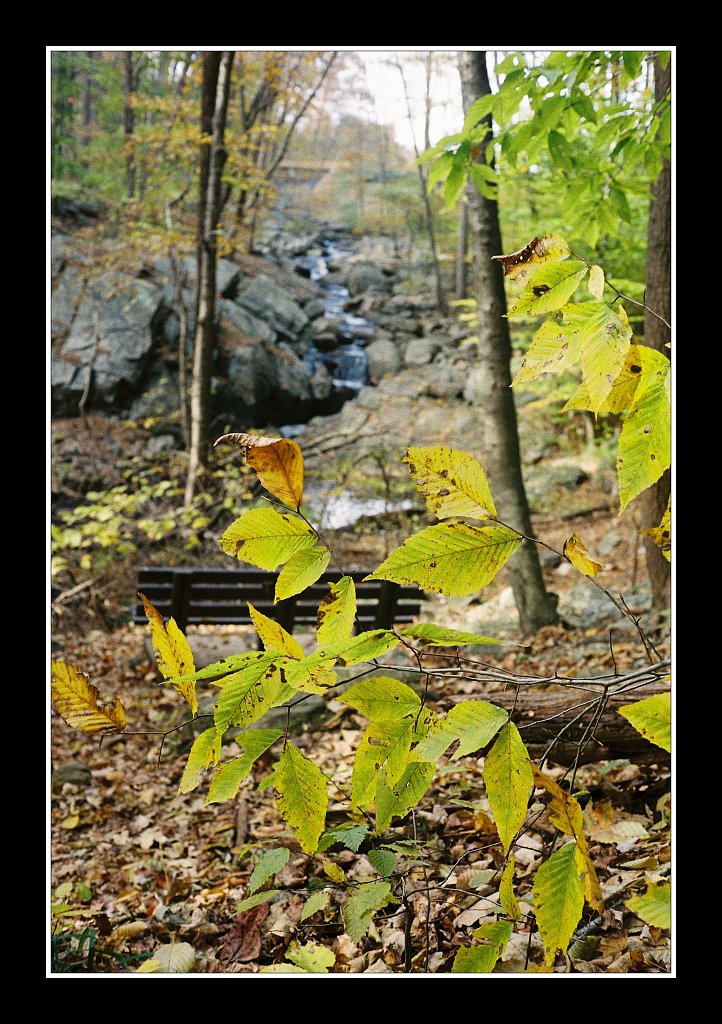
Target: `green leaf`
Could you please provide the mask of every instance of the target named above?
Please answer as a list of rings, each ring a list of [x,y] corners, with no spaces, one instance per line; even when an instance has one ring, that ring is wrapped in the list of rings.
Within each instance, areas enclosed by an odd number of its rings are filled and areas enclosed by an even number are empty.
[[[424,496],[428,508],[439,519],[462,516],[478,519],[486,519],[496,516],[496,510],[483,469],[476,459],[464,452],[443,446],[421,448],[411,447],[401,461],[407,464],[418,489]]]
[[[373,914],[388,903],[396,901],[391,894],[391,885],[387,882],[374,882],[366,884],[362,884],[349,895],[342,908],[342,915],[345,931],[354,942],[358,942],[367,934],[372,922]]]
[[[294,744],[287,742],[279,760],[274,785],[279,794],[277,804],[280,813],[294,833],[304,851],[309,854],[315,852],[324,827],[328,798],[326,781],[320,769],[300,752]]]
[[[597,411],[601,413],[617,413],[625,411],[632,404],[643,371],[644,357],[640,352],[645,347],[632,344],[628,349],[622,369],[614,381],[607,397]],[[576,392],[567,402],[562,411],[576,409],[593,410],[595,403],[589,393],[589,389],[586,383],[582,382]]]
[[[443,152],[435,159],[428,172],[427,184],[427,188],[430,193],[436,184],[447,176],[451,170],[454,162],[454,154],[447,152]]]
[[[249,894],[253,894],[263,886],[274,874],[282,869],[289,860],[290,854],[289,850],[283,847],[279,847],[270,850],[263,854],[254,867],[249,883]]]
[[[355,756],[352,779],[352,807],[362,809],[369,808],[375,801],[380,768],[384,766],[384,778],[389,787],[399,782],[408,765],[411,742],[421,738],[426,734],[433,715],[426,709],[417,708],[415,714],[399,719],[386,719],[372,722],[367,728]]]
[[[327,890],[318,890],[310,896],[304,905],[300,918],[301,922],[305,921],[319,911],[324,909],[328,904],[331,896]]]
[[[277,602],[288,598],[304,591],[318,580],[325,570],[330,560],[330,552],[328,548],[317,545],[303,548],[291,556],[281,571],[276,581],[275,596],[274,600]]]
[[[620,188],[615,186],[610,191],[610,200],[612,207],[619,217],[626,223],[631,223],[632,217],[631,210],[625,192]]]
[[[497,201],[498,180],[497,176],[493,169],[487,165],[474,162],[468,165],[468,171],[472,179],[473,184],[484,197],[492,201]]]
[[[631,723],[636,730],[649,741],[671,753],[671,694],[667,692],[648,697],[634,703],[623,706],[618,709],[620,714]]]
[[[515,867],[515,856],[512,852],[509,857],[501,877],[499,889],[499,897],[501,905],[508,916],[514,921],[518,921],[521,917],[519,904],[513,889],[513,878]]]
[[[591,99],[584,94],[576,92],[574,101],[572,105],[574,109],[580,117],[593,123],[596,123],[596,114]]]
[[[671,886],[669,882],[661,881],[648,881],[645,892],[626,901],[626,906],[647,923],[653,926],[665,929],[671,929]]]
[[[179,786],[178,793],[183,794],[191,792],[198,785],[200,773],[205,769],[218,762],[221,750],[221,741],[215,728],[209,728],[197,736],[191,748]]]
[[[229,800],[235,796],[243,780],[248,776],[255,761],[278,739],[283,735],[282,730],[248,730],[235,738],[245,752],[240,756],[219,766],[213,776],[205,802],[207,804]]]
[[[476,592],[493,580],[497,573],[522,543],[521,539],[508,528],[497,525],[479,528],[459,522],[436,525],[423,530],[409,538],[398,548],[372,573],[365,579],[385,579],[404,584],[415,584],[427,591],[443,593],[449,596],[462,596]]]
[[[338,701],[355,708],[372,721],[394,720],[417,714],[421,704],[420,697],[409,686],[394,678],[381,676],[365,679],[355,684],[338,697]]]
[[[507,946],[513,930],[513,923],[508,921],[499,920],[484,925],[475,931],[473,936],[485,940],[485,944],[471,947],[461,947],[458,951],[451,969],[452,973],[491,973],[499,958],[504,952]]]
[[[604,271],[598,264],[591,267],[588,284],[588,289],[595,299],[600,302],[603,300],[603,295],[605,283]]]
[[[327,831],[322,836],[318,846],[318,852],[324,852],[334,844],[341,844],[356,853],[369,832],[369,826],[365,824],[345,823]]]
[[[280,513],[272,508],[259,508],[246,511],[226,529],[220,539],[220,545],[226,553],[263,569],[272,571],[302,549],[315,545],[316,538],[309,526],[294,516]]]
[[[378,629],[360,633],[356,636],[321,648],[306,658],[302,664],[311,666],[328,661],[339,661],[342,666],[349,667],[370,661],[381,656],[399,644],[399,637],[391,630]]]
[[[355,619],[357,603],[354,580],[349,576],[344,576],[336,583],[330,583],[330,593],[323,598],[319,606],[317,620],[317,644],[319,648],[351,638]]]
[[[473,128],[489,114],[493,111],[494,95],[488,94],[477,99],[470,105],[465,117],[462,131],[465,133],[469,131]]]
[[[385,767],[380,768],[378,777],[376,795],[376,833],[380,834],[387,828],[394,817],[403,817],[409,810],[417,805],[430,785],[435,772],[435,765],[423,762],[409,764],[397,783],[392,786],[387,785]]]
[[[467,177],[467,159],[469,151],[469,143],[464,146],[460,147],[455,155],[453,163],[447,176],[443,192],[444,202],[447,208],[452,207],[461,193],[465,185]]]
[[[505,853],[525,819],[528,800],[533,784],[531,761],[516,726],[509,721],[502,729],[494,745],[485,760],[483,774],[489,802]]]
[[[553,964],[558,949],[565,954],[570,940],[580,920],[584,904],[581,873],[577,857],[577,843],[571,842],[555,852],[550,858],[539,867],[533,884],[534,905],[539,931],[546,950],[546,964]]]
[[[502,641],[479,634],[465,632],[429,623],[419,623],[404,627],[398,631],[404,636],[423,640],[427,646],[436,647],[452,647],[470,644],[491,645],[502,645],[511,644],[515,646],[521,646],[508,641]]]
[[[642,52],[626,50],[622,52],[622,58],[625,70],[632,79],[636,78],[641,74],[642,64],[642,60],[644,56]]]
[[[670,396],[669,361],[664,355],[644,346],[639,348],[647,348],[646,362],[633,403],[624,421],[619,440],[617,466],[621,512],[639,494],[658,480],[669,466],[671,461],[671,405]]]
[[[393,874],[396,869],[397,863],[397,858],[395,854],[389,850],[383,849],[369,850],[368,858],[372,866],[382,877],[386,878]]]
[[[239,903],[236,908],[236,913],[240,914],[261,904],[269,901],[280,894],[280,890],[271,889],[250,896]]]
[[[261,717],[266,711],[277,703],[281,703],[293,694],[292,688],[286,688],[274,663],[278,659],[278,655],[273,653],[258,654],[248,666],[228,677],[219,696],[214,712],[216,727],[221,736],[230,725],[247,725]]]
[[[460,744],[452,759],[456,760],[487,745],[508,720],[508,713],[502,709],[484,701],[465,701],[452,708],[446,716],[435,724],[427,735],[413,751],[412,758],[417,761],[436,761],[454,741],[459,740]]]
[[[282,679],[295,691],[319,694],[324,694],[330,687],[334,686],[337,680],[336,674],[329,666],[322,664],[308,665],[306,661],[298,662],[285,660],[278,665]]]
[[[304,655],[303,648],[281,625],[255,609],[251,603],[247,602],[251,619],[265,650],[271,652],[285,654],[292,658],[302,659]]]
[[[574,167],[573,151],[567,139],[561,133],[556,130],[551,130],[548,134],[548,146],[553,163],[566,171],[572,171]]]
[[[579,260],[570,259],[565,261],[542,266],[530,279],[521,293],[508,310],[508,316],[529,315],[538,315],[556,310],[566,304],[587,273],[587,266]]]
[[[292,941],[285,954],[286,959],[300,967],[305,973],[320,974],[328,974],[328,968],[334,965],[336,961],[336,957],[332,950],[316,942],[311,942],[301,945]]]

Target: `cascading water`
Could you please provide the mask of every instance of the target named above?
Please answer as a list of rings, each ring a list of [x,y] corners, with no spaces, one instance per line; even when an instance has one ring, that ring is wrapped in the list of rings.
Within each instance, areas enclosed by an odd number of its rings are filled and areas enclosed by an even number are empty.
[[[304,361],[312,373],[323,364],[330,372],[336,391],[356,393],[367,383],[368,377],[366,354],[362,346],[373,336],[373,325],[366,318],[353,315],[345,311],[344,307],[351,295],[345,286],[333,283],[324,283],[324,278],[329,274],[328,262],[350,256],[351,252],[341,248],[331,239],[322,242],[323,256],[304,255],[296,258],[295,263],[307,272],[311,280],[318,283],[324,292],[323,299],[325,304],[324,317],[335,324],[342,343],[334,350],[321,352],[313,343],[304,357]]]

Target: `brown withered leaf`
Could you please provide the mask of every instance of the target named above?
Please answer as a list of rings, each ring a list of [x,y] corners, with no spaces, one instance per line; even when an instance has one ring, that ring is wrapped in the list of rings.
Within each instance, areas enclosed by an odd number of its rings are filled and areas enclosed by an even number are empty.
[[[302,500],[304,476],[303,458],[300,447],[292,440],[242,433],[231,433],[220,436],[214,443],[214,447],[222,443],[232,443],[244,447],[247,462],[256,472],[262,485],[285,505],[295,510],[299,508]]]
[[[268,903],[263,903],[239,914],[236,918],[219,954],[219,959],[225,963],[238,963],[255,961],[261,953],[262,939],[260,927],[269,915],[270,908]]]
[[[560,261],[570,256],[570,251],[565,241],[559,236],[549,234],[542,236],[535,236],[527,245],[513,253],[506,255],[491,256],[491,259],[501,263],[506,276],[515,281],[525,281],[535,273],[543,263]]]

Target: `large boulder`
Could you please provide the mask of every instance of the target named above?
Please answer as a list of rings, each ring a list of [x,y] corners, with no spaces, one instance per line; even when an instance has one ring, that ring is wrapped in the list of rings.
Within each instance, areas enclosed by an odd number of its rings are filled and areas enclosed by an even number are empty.
[[[270,326],[281,338],[289,343],[298,354],[303,354],[309,347],[311,338],[310,321],[301,308],[287,292],[272,281],[265,274],[260,274],[242,289],[236,299],[236,303]]]
[[[216,293],[223,298],[233,298],[237,295],[243,274],[239,266],[228,259],[221,258],[216,261]],[[168,257],[164,257],[153,263],[153,270],[159,275],[164,286],[164,297],[168,300],[172,300],[174,287],[173,271],[171,262]],[[177,259],[177,267],[187,286],[195,285],[197,278],[197,260],[191,256]]]
[[[441,348],[440,342],[433,338],[415,338],[407,344],[404,354],[404,361],[407,366],[412,367],[423,366],[431,362],[436,354]]]
[[[309,369],[288,345],[272,345],[266,342],[247,339],[238,341],[230,350],[226,349],[222,359],[222,368],[227,384],[224,394],[218,394],[218,403],[237,418],[252,422],[266,421],[276,424],[296,422],[308,414],[314,397]]]
[[[76,315],[85,286],[85,276],[82,268],[70,265],[65,269],[52,293],[51,300],[51,331],[54,338],[65,336],[69,331]]]
[[[276,333],[268,323],[256,316],[247,309],[235,302],[227,300],[222,300],[219,305],[221,331],[235,331],[249,338],[274,343],[277,339]]]
[[[365,262],[359,262],[352,265],[348,271],[347,286],[351,295],[355,296],[367,291],[372,290],[379,292],[389,292],[391,284],[390,280],[375,263]]]
[[[119,282],[105,276],[89,284],[68,333],[55,354],[52,369],[53,411],[62,415],[77,412],[77,401],[85,385],[87,373],[92,365],[92,381],[89,406],[117,411],[133,396],[144,374],[153,342],[153,331],[165,313],[159,290],[143,281],[126,279]]]
[[[386,375],[393,375],[400,369],[401,361],[397,346],[390,340],[373,340],[365,349],[368,361],[368,369],[369,379],[373,382],[377,382]]]

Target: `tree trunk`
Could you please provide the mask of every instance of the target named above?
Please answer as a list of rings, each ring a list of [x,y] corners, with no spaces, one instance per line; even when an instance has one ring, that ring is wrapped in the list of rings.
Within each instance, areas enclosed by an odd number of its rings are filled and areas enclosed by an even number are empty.
[[[135,160],[133,145],[133,137],[135,120],[134,109],[132,103],[132,98],[135,91],[135,75],[132,51],[124,51],[124,68],[125,72],[124,85],[124,111],[123,115],[124,131],[127,149],[126,162],[126,192],[128,198],[134,198],[136,173]]]
[[[436,290],[436,305],[443,316],[448,316],[448,307],[441,272],[436,243],[433,214],[427,187],[426,173],[423,166],[417,163],[417,169],[419,177],[421,194],[424,206],[427,229],[432,258]],[[397,60],[396,65],[401,77],[406,102],[408,118],[411,129],[414,152],[417,162],[419,155],[413,124],[413,118],[406,79],[401,62]]]
[[[669,162],[665,161],[653,189],[649,213],[645,303],[651,309],[671,323],[671,171]],[[658,613],[670,607],[671,565],[650,538],[644,537],[648,573],[652,588],[652,610]],[[668,469],[657,483],[643,492],[639,499],[640,530],[658,526],[668,503],[671,486],[671,475]],[[671,339],[669,329],[656,317],[645,311],[644,324],[644,343],[669,356],[669,350],[665,347]],[[671,89],[671,62],[664,71],[657,57],[654,64],[655,100],[659,104]]]
[[[205,54],[201,108],[201,130],[207,136],[207,115],[212,108],[211,126],[212,142],[201,147],[201,189],[197,284],[197,312],[191,392],[191,431],[188,474],[185,493],[185,503],[190,504],[194,495],[199,468],[206,464],[207,454],[211,374],[214,345],[217,231],[220,213],[221,176],[226,157],[224,141],[233,51],[214,51]]]
[[[459,206],[459,229],[457,247],[457,253],[455,269],[455,298],[460,301],[466,298],[468,275],[467,271],[468,267],[466,259],[468,247],[468,207],[466,199],[462,196]]]
[[[501,265],[489,257],[503,253],[497,204],[481,195],[475,188],[468,188],[469,217],[479,329],[480,357],[476,373],[484,398],[477,410],[483,426],[487,474],[500,519],[528,536],[533,535],[522,477],[516,413],[512,392],[510,367],[511,345],[506,310],[506,299]],[[545,589],[536,546],[527,540],[507,566],[523,632],[530,634],[542,626],[557,621],[555,602]],[[468,110],[477,97],[490,93],[485,51],[459,52],[459,61],[464,109]],[[486,146],[482,144],[480,160],[484,161]],[[485,118],[490,136],[492,119]]]

